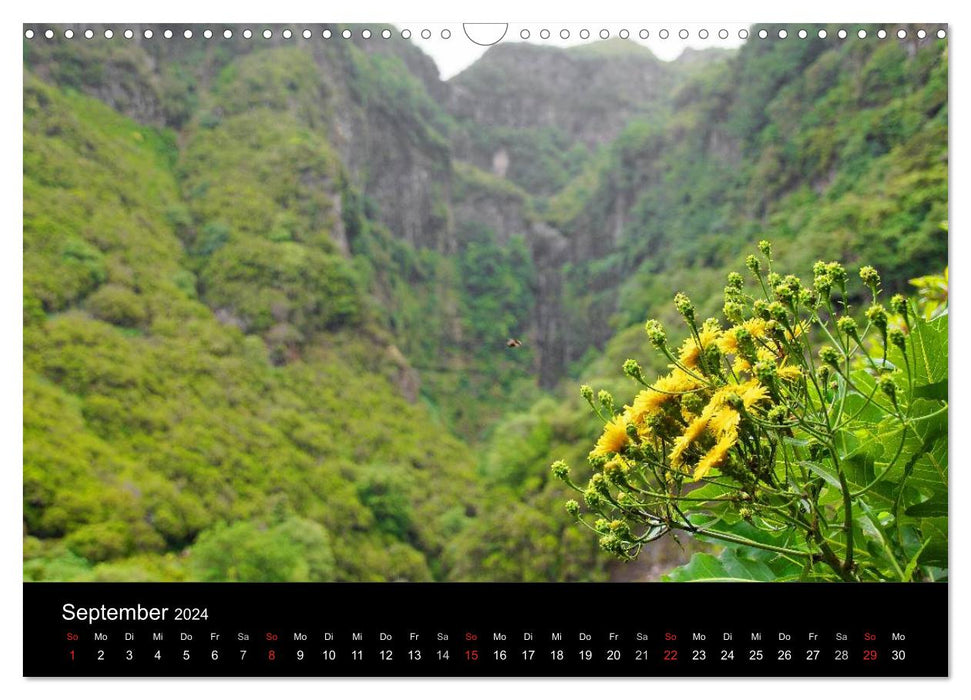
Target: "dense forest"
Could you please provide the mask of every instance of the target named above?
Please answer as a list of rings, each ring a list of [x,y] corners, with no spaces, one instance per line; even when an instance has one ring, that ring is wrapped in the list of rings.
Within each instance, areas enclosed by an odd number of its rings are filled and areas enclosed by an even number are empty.
[[[104,35],[25,39],[24,43],[24,575],[26,580],[438,580],[551,581],[655,578],[703,544],[664,539],[643,555],[638,569],[613,561],[562,507],[569,491],[548,470],[555,459],[582,465],[600,426],[576,390],[580,382],[604,386],[625,403],[635,393],[617,370],[627,357],[645,357],[644,319],[672,319],[674,292],[690,287],[699,318],[720,314],[727,271],[741,267],[755,240],[770,237],[784,267],[807,275],[818,258],[877,266],[887,293],[906,291],[910,279],[943,272],[947,264],[948,64],[946,40],[907,38],[851,38],[751,39],[737,51],[691,51],[667,64],[636,43],[615,39],[566,50],[512,42],[495,46],[463,73],[443,82],[432,60],[392,28],[329,38],[241,38],[183,38],[181,25],[172,39]]]

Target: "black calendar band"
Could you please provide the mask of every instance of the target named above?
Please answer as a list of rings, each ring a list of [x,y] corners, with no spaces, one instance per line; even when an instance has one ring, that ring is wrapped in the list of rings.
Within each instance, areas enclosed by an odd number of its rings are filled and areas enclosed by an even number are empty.
[[[581,584],[367,583],[286,584],[24,583],[24,676],[231,676],[386,677],[485,676],[721,677],[948,676],[948,584],[854,584],[640,583]]]

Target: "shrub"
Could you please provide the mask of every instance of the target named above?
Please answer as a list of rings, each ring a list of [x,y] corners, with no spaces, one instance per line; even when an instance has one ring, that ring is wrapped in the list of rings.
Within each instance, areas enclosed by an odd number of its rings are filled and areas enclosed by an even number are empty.
[[[858,271],[871,305],[861,317],[851,306],[850,279],[841,263],[816,263],[812,286],[773,270],[770,244],[761,242],[762,257],[749,256],[747,263],[755,289],[747,289],[740,273],[729,274],[724,307],[727,329],[716,319],[700,320],[690,299],[679,292],[674,301],[690,335],[678,348],[671,346],[662,324],[650,320],[645,327],[652,346],[670,362],[671,372],[651,382],[634,359],[623,364],[625,373],[644,387],[629,406],[615,407],[611,394],[583,387],[582,393],[606,426],[588,458],[595,471],[584,488],[574,484],[563,461],[553,465],[553,473],[582,494],[591,523],[574,500],[567,509],[597,533],[601,547],[625,560],[636,557],[644,545],[675,529],[729,545],[716,567],[704,553],[670,576],[675,579],[718,578],[876,580],[936,580],[947,577],[947,313],[929,321],[899,294],[882,306],[879,273],[868,265]]]
[[[128,288],[120,285],[110,284],[101,287],[87,298],[86,306],[91,316],[115,325],[132,328],[142,326],[147,320],[148,313],[143,298]]]
[[[322,581],[331,580],[334,575],[334,560],[326,530],[319,523],[299,518],[291,518],[272,526],[252,521],[242,521],[229,525],[218,525],[202,534],[190,551],[190,569],[200,581],[244,581],[257,582]]]

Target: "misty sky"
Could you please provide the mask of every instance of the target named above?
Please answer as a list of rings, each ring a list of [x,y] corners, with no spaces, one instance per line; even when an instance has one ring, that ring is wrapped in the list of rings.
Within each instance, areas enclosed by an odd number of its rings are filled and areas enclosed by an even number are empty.
[[[626,39],[646,46],[662,60],[675,60],[686,47],[698,49],[717,47],[734,49],[744,43],[738,34],[749,26],[744,23],[688,23],[666,24],[634,23],[515,23],[508,25],[503,42],[515,42],[528,41],[535,44],[563,47],[595,42],[606,34],[607,38],[623,38],[622,31],[627,30]],[[481,56],[488,47],[477,44],[468,37],[461,24],[410,23],[397,25],[399,29],[410,33],[410,39],[436,61],[443,79],[448,79],[465,69]],[[502,25],[465,25],[469,34],[485,43],[502,32]],[[590,33],[586,40],[581,37],[582,29]],[[686,31],[687,39],[679,36]],[[524,38],[523,32],[528,32],[528,38]],[[550,34],[544,38],[544,30]]]

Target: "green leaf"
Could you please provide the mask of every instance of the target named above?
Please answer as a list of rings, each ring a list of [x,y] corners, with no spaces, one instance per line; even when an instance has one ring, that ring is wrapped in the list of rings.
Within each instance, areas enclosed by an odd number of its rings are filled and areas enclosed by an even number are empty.
[[[723,551],[718,557],[705,553],[696,553],[687,564],[673,570],[663,577],[665,581],[696,582],[705,581],[709,582],[722,581],[776,581],[775,573],[765,564],[738,553],[735,549],[730,548]]]
[[[948,383],[946,379],[935,383],[923,385],[915,387],[913,394],[914,398],[923,398],[944,401],[948,400]]]
[[[829,485],[837,489],[841,487],[838,476],[832,466],[828,464],[823,464],[807,461],[801,461],[797,463],[823,479]]]
[[[896,346],[890,349],[890,360],[899,367],[904,367],[908,360],[913,372],[914,384],[916,388],[935,386],[944,383],[944,394],[946,399],[946,385],[948,374],[948,316],[944,315],[927,322],[920,317],[912,319],[911,330],[907,337],[906,350],[908,355],[907,360]]]
[[[904,511],[906,515],[917,518],[934,517],[946,517],[948,514],[948,502],[946,494],[936,493],[934,496],[926,501],[909,506]]]
[[[930,543],[930,540],[923,543],[919,549],[914,555],[906,567],[904,571],[903,581],[907,582],[911,580],[918,564],[919,557]]]
[[[947,518],[937,517],[939,518],[924,518],[919,521],[921,538],[926,542],[926,547],[919,557],[919,564],[923,566],[935,566],[948,567],[948,533]]]

